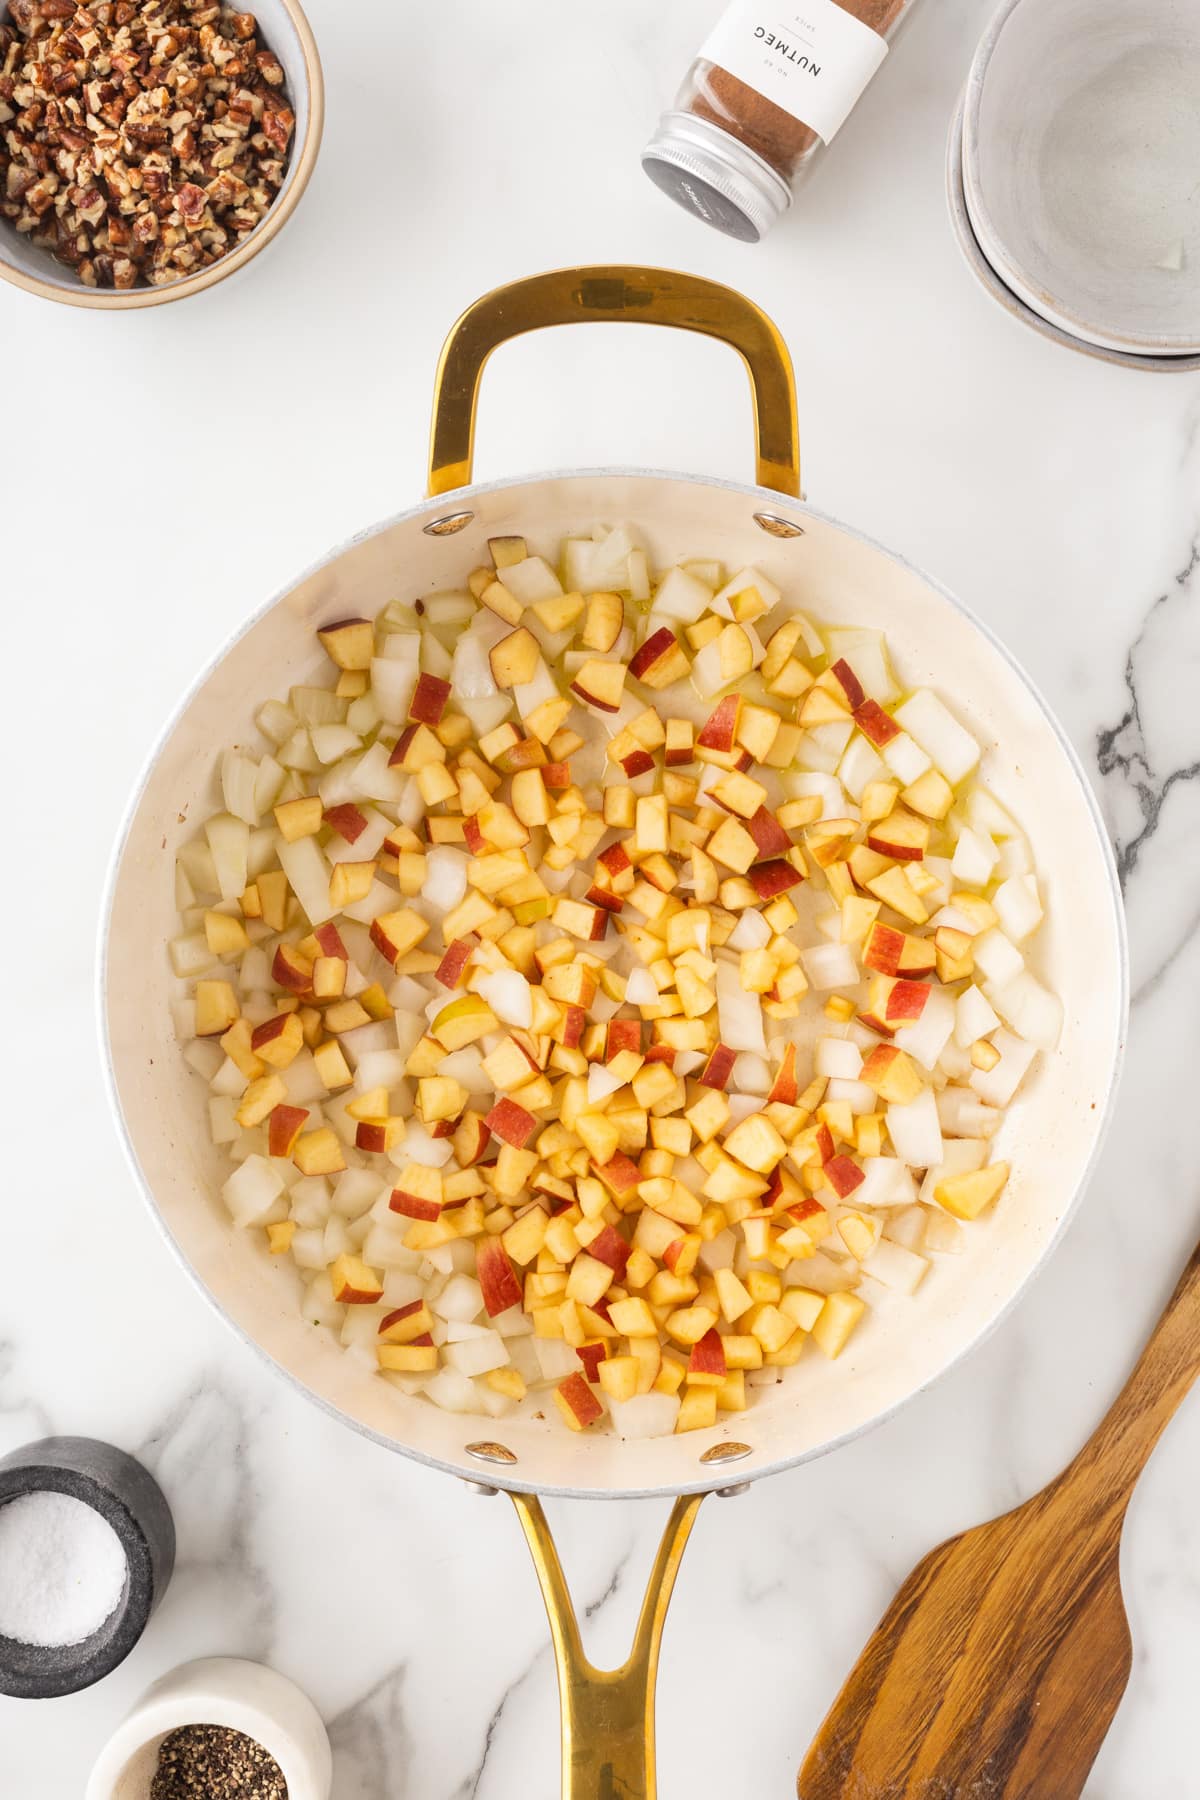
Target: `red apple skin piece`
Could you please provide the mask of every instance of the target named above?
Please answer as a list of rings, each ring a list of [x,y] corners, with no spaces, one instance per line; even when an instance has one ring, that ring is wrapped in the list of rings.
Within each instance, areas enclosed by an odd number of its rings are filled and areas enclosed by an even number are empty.
[[[472,855],[480,855],[486,852],[486,844],[475,816],[471,815],[464,818],[464,838],[468,849]]]
[[[721,1089],[726,1087],[731,1077],[737,1053],[719,1042],[711,1052],[703,1069],[696,1078],[700,1085]]]
[[[393,767],[401,764],[419,728],[418,724],[414,723],[406,726],[400,735],[389,757],[388,766]]]
[[[268,1119],[268,1148],[270,1157],[289,1159],[309,1114],[309,1110],[280,1104],[273,1109]]]
[[[389,1209],[406,1217],[427,1222],[437,1221],[441,1216],[442,1208],[439,1202],[407,1193],[400,1189],[395,1189],[389,1198]]]
[[[754,840],[761,858],[768,859],[786,855],[793,847],[793,841],[788,832],[781,826],[773,813],[766,806],[761,806],[754,815],[744,822],[747,830]]]
[[[409,712],[409,719],[433,728],[440,722],[451,693],[451,684],[446,679],[422,672],[418,678]]]
[[[537,1119],[519,1104],[506,1097],[500,1099],[486,1116],[484,1122],[488,1130],[503,1142],[521,1150],[537,1129]]]
[[[662,1254],[662,1259],[667,1269],[673,1273],[676,1271],[680,1256],[685,1246],[685,1238],[681,1236],[672,1240],[666,1247]]]
[[[886,836],[886,820],[881,826],[869,828],[866,840],[867,847],[875,852],[886,856],[895,862],[922,861],[924,857],[924,849],[916,846],[897,844]]]
[[[618,1151],[605,1165],[592,1164],[596,1174],[613,1193],[620,1194],[627,1193],[637,1186],[641,1178],[637,1165],[623,1152]]]
[[[460,1166],[465,1169],[478,1163],[485,1153],[491,1141],[491,1133],[478,1115],[472,1115],[472,1126],[476,1135],[476,1142],[474,1147],[465,1144],[463,1153],[456,1152]]]
[[[786,1208],[788,1216],[798,1223],[802,1223],[807,1219],[826,1210],[821,1202],[813,1197],[809,1197]]]
[[[632,780],[656,768],[653,756],[646,750],[640,748],[621,760],[621,766],[628,779]]]
[[[586,1344],[577,1347],[576,1353],[585,1370],[587,1380],[593,1384],[599,1381],[599,1364],[608,1358],[605,1344],[601,1342]]]
[[[444,987],[452,990],[459,985],[465,968],[474,947],[475,939],[471,936],[454,939],[446,949],[435,973],[435,979]]]
[[[905,934],[895,928],[875,921],[870,928],[863,948],[862,959],[864,966],[877,973],[894,976],[898,975],[901,955],[905,940]]]
[[[789,862],[781,858],[752,865],[747,874],[747,879],[760,899],[768,900],[802,883],[804,876]]]
[[[710,749],[725,753],[732,753],[735,748],[737,727],[739,722],[742,702],[740,695],[734,694],[721,699],[696,738],[697,747]]]
[[[603,1415],[603,1407],[591,1390],[583,1374],[572,1374],[558,1384],[557,1390],[582,1428],[586,1428]]]
[[[818,1130],[817,1139],[818,1149],[822,1164],[826,1164],[833,1158],[835,1149],[832,1134],[828,1126],[822,1122]]]
[[[796,1047],[794,1043],[788,1043],[785,1048],[783,1059],[767,1097],[766,1104],[781,1103],[794,1106],[799,1090],[795,1071]]]
[[[872,744],[880,749],[901,733],[900,728],[875,699],[865,699],[853,712],[855,723]]]
[[[367,821],[360,809],[352,803],[346,803],[327,809],[323,814],[323,822],[347,842],[353,844],[366,828]]]
[[[587,891],[583,897],[587,903],[615,914],[619,913],[623,910],[624,902],[623,898],[600,886],[594,884]]]
[[[317,927],[313,934],[321,948],[324,956],[349,961],[349,953],[335,924],[330,921]]]
[[[485,1308],[490,1317],[494,1317],[523,1302],[522,1286],[498,1237],[483,1236],[476,1243],[477,1275],[482,1291]]]
[[[371,1153],[384,1153],[387,1147],[387,1129],[385,1125],[363,1120],[356,1123],[355,1148]]]
[[[712,1327],[691,1347],[688,1369],[689,1376],[697,1374],[725,1377],[727,1372],[726,1361],[722,1338],[716,1328]]]
[[[619,705],[602,699],[580,687],[577,680],[570,684],[570,692],[579,699],[596,710],[608,713],[615,713],[620,710]]]
[[[865,692],[854,671],[844,659],[840,659],[832,665],[831,672],[841,687],[850,710],[853,713],[864,704],[866,697]]]
[[[931,990],[930,983],[902,978],[897,980],[888,996],[886,1004],[886,1018],[889,1025],[899,1022],[912,1022],[921,1018]]]
[[[581,1040],[587,1021],[586,1011],[582,1006],[567,1002],[563,1008],[562,1044],[564,1048],[577,1048]]]
[[[857,1021],[868,1029],[886,1038],[894,1037],[894,1028],[878,1015],[867,1012],[857,1014]]]
[[[612,1018],[607,1023],[605,1061],[610,1061],[621,1051],[631,1050],[637,1053],[641,1053],[641,1038],[642,1028],[640,1020]]]
[[[676,1053],[674,1047],[667,1045],[659,1044],[650,1046],[643,1052],[645,1061],[650,1062],[663,1062],[673,1069]]]
[[[427,1303],[422,1299],[418,1299],[388,1313],[379,1321],[378,1334],[382,1336],[395,1325],[404,1319],[423,1309]]]
[[[295,994],[306,994],[311,986],[311,970],[293,961],[293,947],[282,943],[277,949],[272,964],[271,975],[277,985]]]
[[[669,627],[661,627],[650,636],[634,654],[628,665],[628,672],[634,679],[638,679],[666,655],[679,647],[676,635]]]
[[[600,853],[597,859],[605,868],[611,876],[616,877],[633,866],[622,842],[616,842]]]
[[[251,1037],[251,1047],[255,1052],[263,1045],[271,1042],[285,1030],[287,1022],[293,1015],[289,1013],[279,1013],[254,1028]]]
[[[382,1298],[382,1288],[373,1290],[361,1289],[348,1285],[334,1296],[344,1305],[374,1305]],[[432,1344],[432,1339],[428,1337],[428,1342]]]
[[[598,1235],[587,1245],[587,1254],[609,1267],[619,1279],[623,1276],[630,1253],[630,1246],[614,1227],[606,1224]]]
[[[568,789],[571,784],[570,763],[548,763],[542,767],[542,780],[546,789],[552,791],[562,791]]]
[[[847,1198],[865,1179],[864,1173],[850,1157],[845,1155],[835,1155],[824,1163],[824,1174],[840,1198]]]

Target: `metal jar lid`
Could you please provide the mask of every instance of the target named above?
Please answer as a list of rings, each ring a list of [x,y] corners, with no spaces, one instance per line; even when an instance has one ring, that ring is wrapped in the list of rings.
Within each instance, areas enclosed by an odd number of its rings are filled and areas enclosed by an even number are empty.
[[[687,111],[671,111],[662,116],[657,130],[642,155],[642,166],[655,184],[680,205],[716,229],[741,241],[757,242],[791,205],[791,188],[768,163],[725,130]]]

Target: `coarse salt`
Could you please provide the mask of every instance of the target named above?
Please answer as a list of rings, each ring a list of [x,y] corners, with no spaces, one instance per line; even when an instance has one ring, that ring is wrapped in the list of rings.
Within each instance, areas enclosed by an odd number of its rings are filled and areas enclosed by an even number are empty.
[[[115,1531],[95,1509],[70,1496],[46,1490],[18,1497],[0,1507],[0,1635],[40,1648],[64,1647],[80,1643],[101,1628],[122,1599],[127,1575],[126,1557]]]

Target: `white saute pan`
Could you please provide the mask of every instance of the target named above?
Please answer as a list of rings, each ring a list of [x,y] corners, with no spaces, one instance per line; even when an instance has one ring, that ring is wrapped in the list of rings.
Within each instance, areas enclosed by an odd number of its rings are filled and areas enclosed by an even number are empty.
[[[183,1264],[238,1332],[329,1411],[386,1446],[461,1477],[510,1490],[534,1552],[558,1649],[564,1730],[564,1792],[577,1798],[653,1794],[652,1692],[658,1642],[678,1558],[703,1493],[768,1474],[827,1452],[881,1420],[949,1367],[996,1324],[1065,1228],[1096,1153],[1113,1095],[1127,1012],[1127,959],[1115,870],[1095,802],[1068,741],[1021,669],[959,602],[906,563],[800,501],[794,393],[789,355],[771,322],[745,298],[696,277],[616,266],[555,272],[502,288],[467,310],[449,335],[436,381],[429,498],[346,544],[263,609],[203,673],[156,746],[127,818],[108,896],[102,948],[102,1011],[114,1101],[133,1164],[159,1223]],[[1065,1003],[1063,1040],[1009,1111],[1000,1148],[1014,1172],[996,1216],[973,1227],[967,1255],[944,1259],[917,1300],[877,1309],[837,1363],[805,1358],[775,1390],[757,1390],[752,1408],[706,1433],[628,1443],[564,1431],[558,1422],[513,1414],[493,1444],[481,1419],[443,1412],[380,1381],[299,1314],[295,1273],[233,1227],[216,1197],[222,1177],[192,1076],[171,1041],[172,979],[164,946],[175,931],[174,850],[217,801],[216,754],[265,697],[318,677],[324,663],[314,630],[337,617],[374,614],[389,600],[458,585],[494,535],[527,534],[539,545],[624,520],[636,524],[660,567],[685,554],[717,557],[734,568],[754,563],[818,619],[886,629],[905,685],[939,688],[985,746],[985,780],[1027,830],[1048,898],[1041,973]],[[471,486],[474,412],[483,365],[499,343],[540,326],[617,319],[696,330],[727,342],[741,354],[752,380],[757,434],[757,486],[627,468],[573,470]],[[679,1496],[651,1584],[634,1654],[625,1670],[602,1676],[587,1665],[537,1495]]]

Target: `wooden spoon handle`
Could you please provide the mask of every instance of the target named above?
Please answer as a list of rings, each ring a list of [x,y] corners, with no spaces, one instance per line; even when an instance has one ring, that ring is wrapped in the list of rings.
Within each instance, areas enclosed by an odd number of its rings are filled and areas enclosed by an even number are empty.
[[[1060,1479],[1060,1488],[1082,1483],[1106,1497],[1119,1524],[1137,1482],[1168,1423],[1200,1374],[1200,1249],[1198,1245],[1123,1390],[1088,1443]]]

